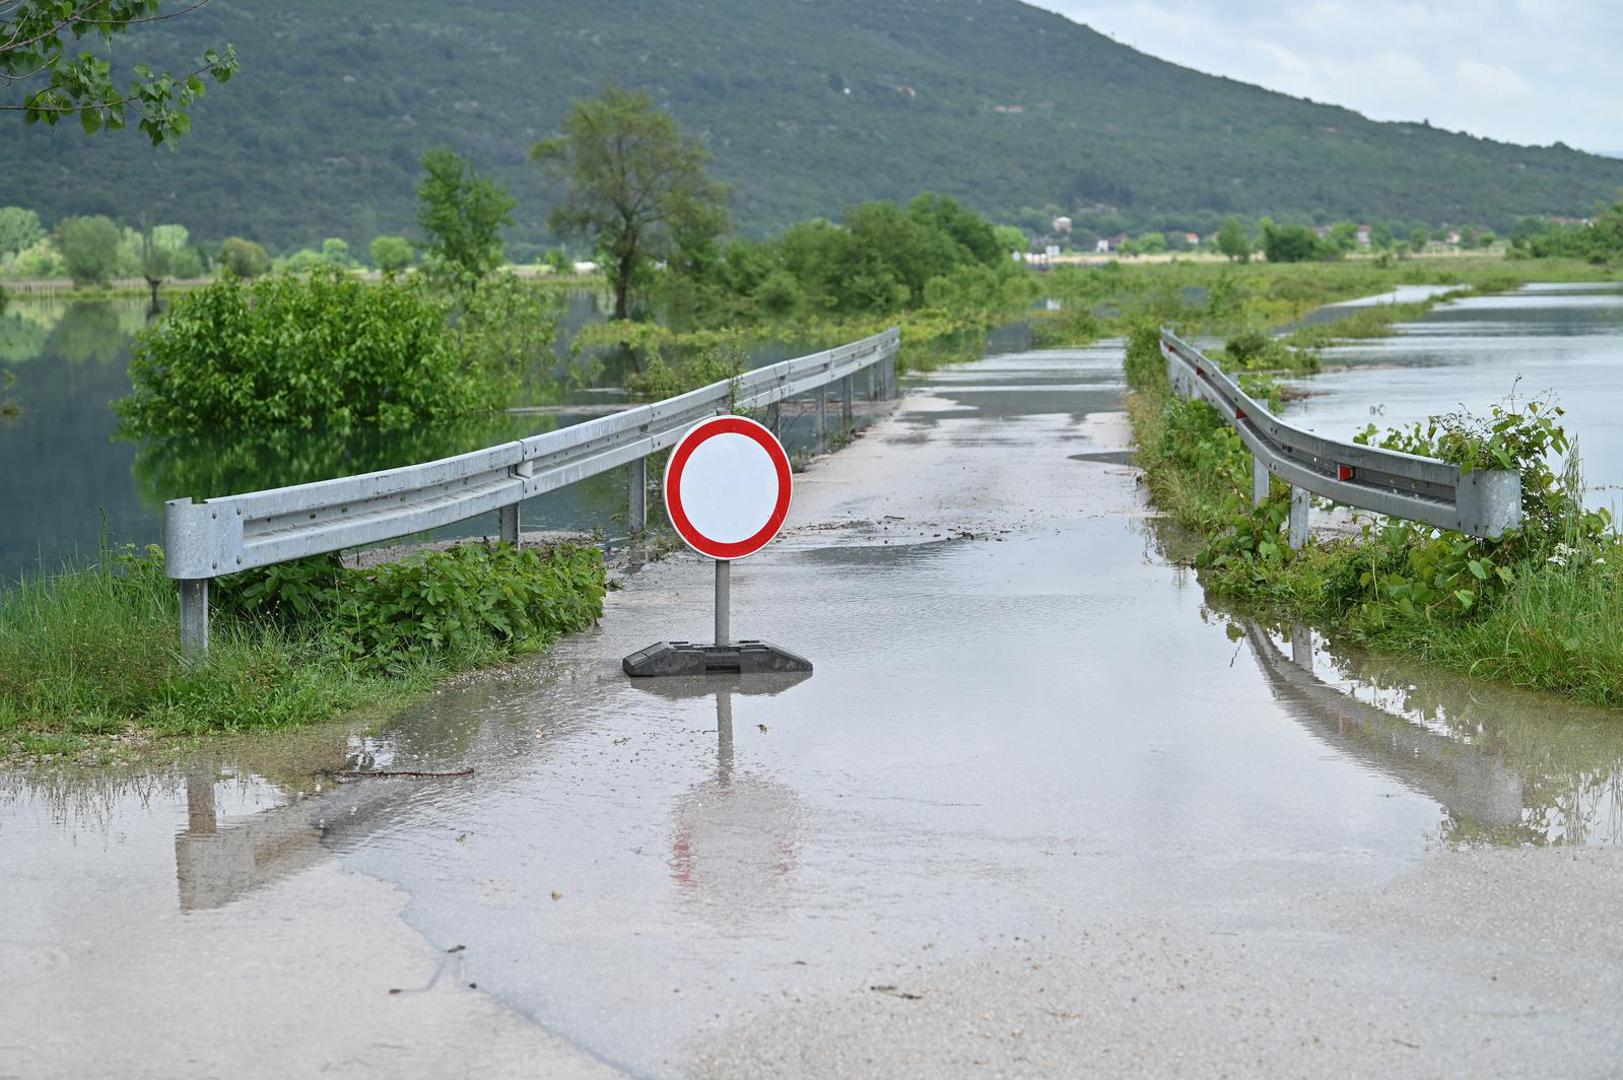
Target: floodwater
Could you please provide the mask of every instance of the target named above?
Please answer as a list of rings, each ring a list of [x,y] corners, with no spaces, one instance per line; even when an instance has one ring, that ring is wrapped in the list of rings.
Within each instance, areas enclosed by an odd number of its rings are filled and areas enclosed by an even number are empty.
[[[102,540],[114,545],[162,542],[163,502],[169,498],[217,496],[412,464],[529,436],[591,418],[626,402],[619,369],[608,363],[566,394],[560,407],[535,414],[477,418],[450,426],[378,436],[331,437],[312,432],[249,440],[232,435],[192,440],[136,442],[119,438],[109,403],[128,394],[131,339],[149,320],[145,300],[99,302],[15,301],[0,315],[0,401],[11,400],[21,409],[17,418],[0,420],[0,582],[42,567],[51,570],[94,559]],[[521,510],[527,528],[599,531],[611,539],[625,534],[627,475],[622,468],[531,500]],[[565,332],[602,317],[603,297],[590,290],[571,292],[562,326]],[[784,412],[783,436],[792,451],[809,447],[813,439],[813,417],[805,410]],[[772,341],[749,350],[751,365],[771,363],[810,350]],[[494,517],[440,529],[435,535],[462,536],[495,532]],[[859,395],[870,390],[864,376],[855,381]]]
[[[786,535],[732,571],[734,631],[790,647],[818,665],[809,678],[628,681],[618,659],[656,640],[701,638],[710,622],[710,566],[686,554],[623,570],[601,626],[539,659],[443,690],[361,731],[335,727],[219,744],[162,768],[115,777],[81,768],[5,776],[0,804],[0,1075],[288,1075],[330,1071],[488,1075],[869,1075],[1610,1074],[1623,1050],[1623,931],[1614,915],[1623,875],[1623,727],[1614,716],[1331,651],[1305,628],[1261,626],[1208,605],[1193,574],[1170,563],[1124,452],[1119,345],[999,356],[915,380],[896,414],[800,476]],[[473,770],[470,776],[337,783],[320,769]]]
[[[1327,436],[1346,439],[1373,422],[1383,429],[1463,410],[1482,416],[1496,403],[1538,401],[1557,404],[1566,409],[1564,423],[1579,445],[1591,505],[1609,507],[1616,516],[1623,498],[1623,284],[1530,285],[1512,294],[1469,298],[1437,306],[1417,322],[1399,325],[1397,336],[1335,347],[1324,352],[1325,364],[1343,368],[1297,382],[1313,396],[1291,405],[1291,420]]]

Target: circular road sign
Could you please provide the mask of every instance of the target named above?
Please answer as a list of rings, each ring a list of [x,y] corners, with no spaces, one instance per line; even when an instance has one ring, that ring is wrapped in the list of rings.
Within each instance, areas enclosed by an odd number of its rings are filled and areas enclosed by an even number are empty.
[[[665,471],[663,493],[669,519],[683,541],[700,554],[719,560],[737,560],[753,554],[772,540],[786,519],[792,492],[791,470],[788,455],[770,430],[756,421],[732,414],[704,420],[685,433],[673,450]]]

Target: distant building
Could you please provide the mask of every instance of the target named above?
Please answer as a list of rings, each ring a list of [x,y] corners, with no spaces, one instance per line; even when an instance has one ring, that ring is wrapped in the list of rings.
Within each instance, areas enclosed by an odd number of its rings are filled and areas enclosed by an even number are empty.
[[[1185,232],[1184,237],[1185,242],[1190,248],[1194,248],[1200,246],[1200,238],[1198,234],[1194,232]]]
[[[1371,246],[1372,242],[1372,228],[1367,225],[1359,225],[1356,234],[1356,240],[1359,245],[1365,247]]]
[[[1095,250],[1096,253],[1108,253],[1112,250],[1111,245],[1111,241],[1107,238],[1101,238],[1096,241]]]
[[[1452,246],[1458,246],[1461,241],[1461,233],[1456,229],[1450,231],[1447,235],[1446,242]]]
[[[1073,223],[1071,218],[1067,216],[1059,216],[1052,219],[1052,231],[1057,234],[1064,235],[1071,235]]]

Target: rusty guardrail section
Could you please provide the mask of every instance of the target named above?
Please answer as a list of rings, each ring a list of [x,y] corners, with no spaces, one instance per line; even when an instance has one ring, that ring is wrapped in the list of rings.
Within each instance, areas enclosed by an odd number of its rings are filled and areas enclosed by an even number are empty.
[[[1478,537],[1495,538],[1521,524],[1521,484],[1518,472],[1480,469],[1465,474],[1459,466],[1429,458],[1325,438],[1284,422],[1240,389],[1236,382],[1198,350],[1163,327],[1160,344],[1174,394],[1206,400],[1234,427],[1253,456],[1253,499],[1258,505],[1267,498],[1270,476],[1277,476],[1291,486],[1289,538],[1291,548],[1300,548],[1307,540],[1312,496],[1385,515],[1424,523]]]
[[[825,440],[827,387],[840,383],[845,422],[851,421],[854,375],[870,370],[875,394],[894,397],[899,330],[892,328],[871,337],[817,353],[776,363],[687,393],[547,433],[440,460],[349,477],[197,501],[184,498],[165,503],[165,573],[180,583],[182,644],[188,655],[203,653],[208,643],[208,582],[217,576],[410,535],[491,512],[499,513],[502,539],[518,540],[520,502],[629,463],[629,526],[634,533],[646,526],[646,457],[670,446],[696,421],[733,410],[767,408],[776,429],[778,404],[816,390],[815,434],[820,447]]]

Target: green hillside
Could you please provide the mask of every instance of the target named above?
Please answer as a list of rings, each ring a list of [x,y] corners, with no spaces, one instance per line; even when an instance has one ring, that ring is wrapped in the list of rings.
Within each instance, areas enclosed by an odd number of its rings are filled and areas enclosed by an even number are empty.
[[[1623,162],[1559,148],[1522,148],[1409,124],[1385,123],[1162,62],[1057,16],[1008,0],[681,0],[217,0],[198,13],[156,25],[121,45],[122,53],[193,54],[207,42],[235,42],[244,70],[230,85],[210,90],[177,150],[152,150],[135,131],[86,138],[72,128],[30,130],[14,119],[0,125],[6,202],[38,207],[48,219],[82,211],[180,221],[208,241],[236,232],[282,249],[340,235],[358,246],[379,232],[410,231],[418,155],[435,144],[458,148],[504,180],[521,200],[514,240],[543,243],[547,193],[525,154],[532,142],[553,132],[570,97],[595,93],[607,79],[647,90],[712,147],[715,173],[737,185],[735,209],[744,229],[757,232],[866,199],[938,190],[1003,219],[1026,207],[1115,207],[1129,223],[1170,222],[1197,212],[1478,223],[1502,229],[1526,214],[1582,214],[1623,186]]]

